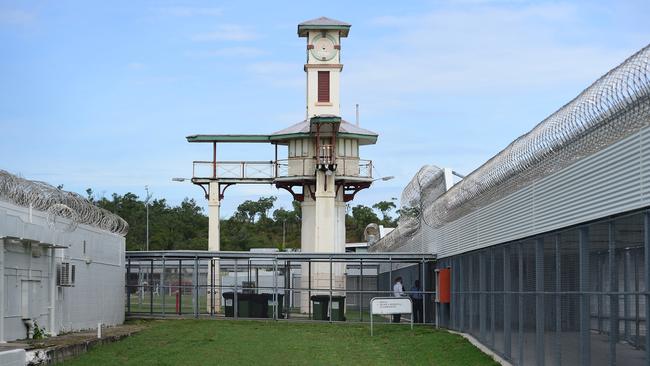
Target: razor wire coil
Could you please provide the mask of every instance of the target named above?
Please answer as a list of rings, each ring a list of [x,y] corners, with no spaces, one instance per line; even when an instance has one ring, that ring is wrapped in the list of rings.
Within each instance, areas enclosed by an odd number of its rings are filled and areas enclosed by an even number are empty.
[[[443,194],[438,193],[435,186],[421,186],[422,208],[421,221],[435,229],[443,226],[523,188],[540,179],[552,174],[633,134],[650,125],[650,45],[648,45],[602,76],[572,100],[535,126],[532,130],[516,139],[505,148]],[[370,249],[374,251],[393,250],[402,247],[416,233],[400,230],[396,230]],[[414,179],[422,180],[420,170]],[[405,190],[414,189],[410,183]],[[419,223],[418,231],[422,229]]]
[[[75,230],[80,223],[96,227],[120,235],[125,236],[128,232],[129,227],[127,222],[117,215],[95,205],[77,193],[65,191],[52,186],[44,182],[27,180],[0,169],[0,198],[20,206],[30,207],[47,213],[47,223],[52,229],[69,232]]]

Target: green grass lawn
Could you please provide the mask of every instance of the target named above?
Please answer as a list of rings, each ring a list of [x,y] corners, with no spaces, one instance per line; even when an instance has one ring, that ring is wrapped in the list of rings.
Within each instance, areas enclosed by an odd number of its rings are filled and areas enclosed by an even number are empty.
[[[64,363],[66,365],[139,365],[212,365],[219,364],[246,365],[250,364],[273,365],[330,365],[334,364],[377,365],[497,365],[490,357],[482,353],[462,337],[426,326],[416,327],[412,332],[408,325],[380,325],[375,328],[375,336],[370,338],[368,325],[353,324],[301,323],[265,321],[191,320],[159,320],[144,322],[146,329],[119,342],[100,346],[77,358]]]

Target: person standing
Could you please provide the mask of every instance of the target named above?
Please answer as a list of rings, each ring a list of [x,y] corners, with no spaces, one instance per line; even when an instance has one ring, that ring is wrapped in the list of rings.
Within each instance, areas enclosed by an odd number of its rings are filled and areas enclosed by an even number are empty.
[[[394,281],[393,290],[393,295],[396,297],[402,297],[404,294],[402,283],[402,279],[401,277],[397,277]],[[393,314],[393,323],[400,323],[401,319],[401,314]]]
[[[423,295],[419,280],[415,280],[414,284],[410,290],[410,296],[413,302],[413,315],[415,323],[423,323]]]

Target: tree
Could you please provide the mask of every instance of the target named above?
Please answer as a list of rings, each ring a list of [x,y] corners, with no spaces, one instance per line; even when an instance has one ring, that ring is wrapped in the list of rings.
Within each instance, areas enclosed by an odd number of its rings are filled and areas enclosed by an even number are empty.
[[[241,220],[245,220],[251,223],[255,223],[256,218],[259,216],[261,218],[268,218],[268,211],[273,208],[274,202],[278,199],[273,196],[268,197],[263,197],[255,201],[247,200],[238,206],[235,217]]]
[[[387,226],[393,226],[395,223],[390,216],[390,211],[397,208],[396,207],[395,203],[391,201],[381,201],[375,204],[371,207],[378,210],[381,212],[382,216],[381,224]]]
[[[372,208],[362,205],[358,205],[352,208],[352,215],[346,217],[346,242],[359,242],[363,241],[363,233],[367,225],[371,223],[378,223],[380,220],[372,209]]]
[[[274,208],[276,197],[271,196],[242,202],[231,217],[221,220],[221,250],[247,251],[254,247],[288,248],[299,248],[301,244],[301,222],[302,218],[301,203],[297,201],[292,202],[291,208]],[[149,205],[150,215],[150,250],[208,250],[208,218],[194,199],[186,199],[176,206],[172,206],[163,198],[152,200]],[[129,231],[126,237],[127,250],[143,250],[145,246],[146,218],[145,202],[135,194],[130,192],[123,195],[114,193],[109,197],[97,198],[90,187],[86,192],[88,199],[96,205],[120,216],[129,223]],[[351,213],[346,215],[346,241],[351,242],[363,241],[363,232],[369,223],[385,223],[391,220],[390,211],[396,207],[389,201],[381,201],[372,206],[357,205],[351,209]],[[383,220],[379,219],[373,208],[381,212]],[[408,210],[401,214],[410,214]]]

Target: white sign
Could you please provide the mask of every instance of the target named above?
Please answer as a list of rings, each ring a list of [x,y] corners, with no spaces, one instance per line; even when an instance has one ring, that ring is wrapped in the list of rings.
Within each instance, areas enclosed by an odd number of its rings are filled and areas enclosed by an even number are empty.
[[[408,297],[378,297],[370,299],[370,306],[371,314],[370,319],[371,337],[374,333],[374,324],[373,320],[375,314],[385,315],[396,314],[412,314],[412,300]],[[413,329],[413,316],[411,316],[411,329]]]
[[[407,297],[394,297],[390,298],[374,298],[371,303],[371,310],[372,314],[408,314],[412,313],[412,306],[411,299]]]

